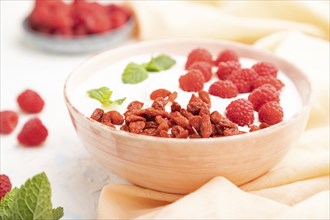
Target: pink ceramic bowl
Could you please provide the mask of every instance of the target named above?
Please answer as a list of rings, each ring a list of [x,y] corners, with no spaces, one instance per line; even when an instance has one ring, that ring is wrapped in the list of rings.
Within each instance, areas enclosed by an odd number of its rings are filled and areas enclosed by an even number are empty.
[[[162,41],[145,42],[107,51],[92,58],[77,68],[67,79],[64,91],[66,103],[74,126],[79,137],[92,156],[109,170],[121,176],[132,183],[140,186],[160,191],[175,193],[188,193],[195,190],[215,176],[223,176],[237,185],[243,184],[264,174],[277,164],[289,150],[291,145],[298,139],[305,127],[309,114],[311,99],[311,84],[301,70],[293,65],[271,54],[247,45],[229,42],[205,40],[166,40]],[[117,62],[128,57],[143,54],[150,54],[160,52],[175,55],[186,55],[193,49],[198,47],[206,48],[213,54],[217,54],[220,50],[230,48],[237,52],[240,57],[246,57],[275,63],[294,83],[303,102],[303,107],[293,116],[283,122],[262,130],[242,135],[221,138],[201,139],[168,139],[137,135],[118,130],[114,130],[97,122],[92,120],[73,105],[71,100],[75,90],[79,85],[98,69]]]

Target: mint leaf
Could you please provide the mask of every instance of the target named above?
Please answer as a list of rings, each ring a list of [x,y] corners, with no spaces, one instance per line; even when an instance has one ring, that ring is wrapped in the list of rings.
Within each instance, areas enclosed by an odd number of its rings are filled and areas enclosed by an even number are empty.
[[[3,220],[9,220],[12,215],[13,211],[13,203],[16,195],[18,191],[19,190],[15,187],[9,192],[5,195],[0,202],[0,219]]]
[[[63,212],[63,208],[61,207],[57,207],[56,209],[52,209],[53,219],[54,220],[59,220],[62,216],[63,218],[64,213]]]
[[[112,92],[109,88],[105,87],[100,87],[102,88],[94,89],[87,91],[88,96],[99,101],[103,106],[107,106],[111,104],[110,101],[111,95],[112,97]]]
[[[0,202],[0,220],[12,220],[41,219],[59,220],[63,215],[63,208],[59,207],[55,209],[52,209],[51,196],[51,187],[48,179],[45,173],[43,172],[26,181],[19,189],[15,188],[10,191]]]
[[[126,99],[126,98],[119,99],[114,101],[110,100],[113,92],[107,87],[100,87],[102,88],[94,89],[87,91],[87,93],[91,99],[92,98],[98,100],[104,107],[108,107],[113,104],[121,105]]]
[[[164,70],[166,70],[172,67],[176,62],[176,61],[167,55],[160,55],[156,57],[154,59],[154,56],[146,66],[145,68],[149,71],[152,72],[158,72]]]
[[[128,84],[136,84],[143,81],[148,78],[148,73],[145,68],[141,65],[134,63],[129,63],[122,74],[122,79],[123,83]]]
[[[49,180],[44,172],[35,176],[31,179],[28,179],[25,183],[19,190],[16,196],[14,203],[13,211],[14,211],[13,219],[52,219],[53,216],[52,213],[51,192]]]
[[[118,99],[112,102],[118,105],[120,105],[126,100],[126,96],[125,98],[119,99]]]

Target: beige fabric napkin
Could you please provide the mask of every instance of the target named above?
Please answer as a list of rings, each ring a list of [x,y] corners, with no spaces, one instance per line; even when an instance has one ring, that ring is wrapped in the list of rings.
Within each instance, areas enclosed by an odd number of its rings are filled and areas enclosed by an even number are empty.
[[[129,1],[128,4],[134,11],[136,15],[138,26],[138,37],[145,40],[175,37],[176,38],[180,37],[191,38],[212,38],[239,41],[249,43],[255,42],[257,40],[272,33],[279,31],[296,29],[317,37],[329,39],[329,1],[267,1],[258,0],[254,1],[151,1]]]
[[[320,38],[321,37],[329,38],[329,14],[320,11],[316,12],[318,7],[329,7],[329,2],[321,2],[319,6],[307,7],[308,2],[293,1],[285,2],[272,0],[269,5],[262,1],[255,1],[250,4],[243,1],[239,1],[242,5],[232,2],[210,2],[206,4],[198,3],[194,4],[185,2],[166,4],[162,2],[157,5],[150,3],[150,7],[137,2],[132,2],[131,6],[136,10],[140,28],[140,37],[144,39],[150,39],[175,36],[204,36],[221,39],[242,40],[246,42],[256,41],[255,46],[269,50],[303,68],[313,82],[315,90],[314,101],[308,126],[303,135],[284,160],[265,175],[249,183],[238,187],[222,177],[216,177],[199,189],[188,195],[177,195],[158,192],[130,185],[108,185],[103,188],[99,201],[98,214],[98,219],[269,219],[329,219],[330,194],[329,171],[329,60],[329,42]],[[179,24],[175,24],[176,14],[180,12],[186,16],[201,13],[205,17],[193,18],[194,23],[199,30],[197,34],[191,30],[193,26],[185,26],[187,20],[178,20]],[[236,25],[229,33],[223,34],[230,27],[220,22],[218,16],[230,16],[226,19],[238,19],[234,24],[232,20],[225,21]],[[202,22],[212,21],[216,31],[211,31],[203,27]],[[287,13],[280,14],[279,2],[286,6],[281,8]],[[288,13],[297,7],[302,14]],[[245,25],[250,25],[252,33],[246,33]],[[153,24],[152,19],[165,25],[159,26]],[[188,11],[186,3],[194,5]],[[164,16],[171,7],[173,12]],[[306,33],[319,37],[307,36]],[[268,34],[265,38],[258,39]],[[238,25],[240,19],[242,24]]]

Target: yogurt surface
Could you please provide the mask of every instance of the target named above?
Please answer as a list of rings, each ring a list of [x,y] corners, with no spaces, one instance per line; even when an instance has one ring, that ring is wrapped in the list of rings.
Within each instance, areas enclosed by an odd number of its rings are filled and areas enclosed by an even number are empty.
[[[123,114],[126,110],[127,105],[131,102],[137,100],[144,103],[144,108],[150,107],[153,101],[148,97],[155,89],[163,88],[172,92],[174,91],[178,92],[177,102],[185,109],[191,97],[192,93],[183,91],[179,86],[179,77],[187,72],[184,68],[186,60],[185,56],[170,56],[176,60],[176,64],[166,71],[154,72],[149,72],[148,78],[144,81],[137,84],[124,84],[120,78],[127,64],[133,62],[140,64],[148,62],[153,54],[135,56],[110,65],[104,68],[92,73],[90,77],[77,87],[72,97],[72,103],[80,112],[89,117],[96,108],[100,108],[103,106],[98,101],[87,96],[87,91],[105,86],[109,88],[113,91],[111,100],[114,100],[126,97],[125,102],[121,105],[110,106],[112,110],[116,110]],[[285,85],[282,89],[280,95],[280,103],[284,112],[284,121],[292,116],[302,108],[302,100],[293,82],[283,72],[279,71],[277,78],[281,80]],[[241,98],[248,98],[249,93],[243,93],[234,98],[226,99],[210,95],[211,99],[211,112],[216,110],[225,116],[225,110],[231,101]],[[240,62],[243,68],[249,68],[259,61],[241,57]],[[216,74],[216,68],[213,68],[213,75],[210,81],[204,84],[204,90],[207,92],[211,84],[219,80]],[[255,117],[254,124],[259,125],[258,113],[254,111]],[[247,126],[239,128],[244,131],[248,131],[250,129]],[[166,108],[170,108],[169,104]],[[104,109],[106,111],[110,109]]]

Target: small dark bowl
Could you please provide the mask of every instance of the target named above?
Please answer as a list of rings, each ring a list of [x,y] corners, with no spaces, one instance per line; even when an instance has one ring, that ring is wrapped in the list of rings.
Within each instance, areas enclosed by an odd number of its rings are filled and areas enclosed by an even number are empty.
[[[130,38],[132,34],[134,27],[134,21],[133,17],[129,17],[131,18],[123,25],[119,27],[103,33],[80,36],[65,37],[67,36],[46,34],[33,30],[30,26],[27,17],[23,22],[23,27],[26,34],[26,39],[34,45],[42,49],[52,52],[66,54],[75,54],[92,52],[104,49],[108,47],[114,46],[119,44]]]

